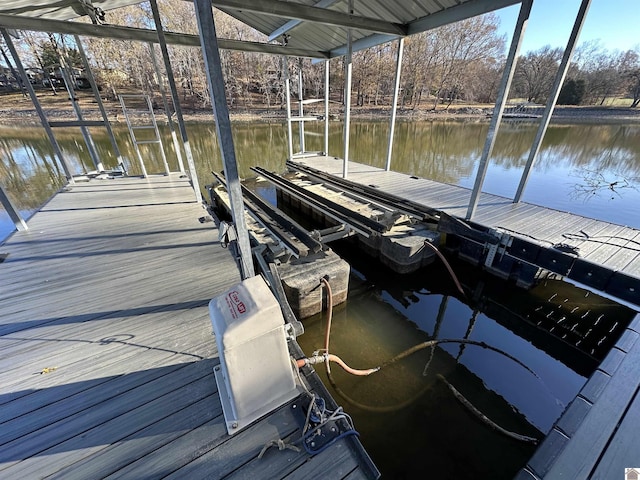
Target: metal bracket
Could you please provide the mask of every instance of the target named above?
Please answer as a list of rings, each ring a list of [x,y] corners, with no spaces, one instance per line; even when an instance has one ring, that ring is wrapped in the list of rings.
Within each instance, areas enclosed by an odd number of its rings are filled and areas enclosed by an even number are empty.
[[[484,264],[484,265],[488,267],[492,266],[496,256],[499,253],[501,257],[506,253],[506,249],[510,246],[513,240],[512,236],[505,232],[494,231],[493,233],[498,237],[499,241],[496,243],[485,243],[485,248],[488,249]]]

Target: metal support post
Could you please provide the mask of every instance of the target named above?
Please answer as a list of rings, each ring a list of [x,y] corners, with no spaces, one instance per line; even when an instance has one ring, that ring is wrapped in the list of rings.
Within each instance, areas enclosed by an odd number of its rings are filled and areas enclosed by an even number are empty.
[[[329,154],[329,112],[330,90],[330,64],[329,60],[325,60],[325,69],[324,102],[325,117],[324,122],[324,154],[328,156]]]
[[[245,218],[244,206],[240,181],[226,98],[218,43],[212,9],[212,0],[194,0],[195,9],[201,44],[215,117],[216,129],[222,157],[233,219],[237,234],[240,257],[242,278],[246,279],[255,275],[253,264],[252,253]]]
[[[574,25],[554,81],[551,92],[548,100],[524,169],[520,182],[513,200],[514,203],[518,203],[521,199],[529,179],[531,171],[534,165],[547,129],[560,92],[561,87],[564,82],[575,47],[578,38],[591,2],[591,0],[582,0]]]
[[[61,63],[60,70],[72,105],[78,121],[82,123],[84,120],[81,109],[75,96],[74,82],[66,59],[64,56],[64,48],[63,52],[60,56]],[[92,137],[87,127],[82,125],[80,129],[94,167],[97,172],[104,172],[104,167],[99,157]]]
[[[303,64],[302,58],[300,58],[298,65],[298,88],[299,110],[299,116],[301,119],[304,117],[304,111],[303,107],[304,103],[303,92],[304,85],[303,84],[303,76],[302,72]],[[305,141],[305,132],[304,121],[302,120],[299,123],[300,151],[303,154],[306,150]]]
[[[32,85],[29,81],[21,61],[10,36],[5,28],[0,28],[6,44],[9,49],[25,86],[30,96],[43,127],[54,150],[55,155],[63,168],[67,181],[71,184],[75,183],[71,169],[63,155],[60,147],[55,137],[44,112],[38,100]]]
[[[197,173],[185,125],[181,107],[179,101],[176,85],[171,66],[166,42],[159,11],[156,0],[150,0],[150,4],[152,11],[165,68],[170,89],[173,103],[183,143],[191,180],[197,202],[202,202],[202,195],[200,189]]]
[[[387,155],[385,171],[389,171],[391,166],[391,162],[394,136],[396,119],[401,75],[402,62],[403,56],[404,40],[403,36],[397,40],[398,43],[396,69],[393,101],[392,106],[389,135]]]
[[[291,112],[291,94],[288,61],[287,57],[283,55],[282,60],[282,66],[285,90],[286,102],[287,123],[288,143],[288,148],[289,160],[293,160],[293,140]]]
[[[352,33],[351,29],[347,29],[347,54],[345,58],[345,107],[344,130],[344,143],[343,176],[346,179],[348,175],[350,128],[351,102],[352,72]],[[348,10],[350,15],[353,15],[353,0],[349,0],[348,5]]]
[[[172,114],[169,108],[166,96],[166,91],[164,87],[164,84],[155,53],[154,45],[150,42],[148,46],[158,82],[160,93],[162,97],[163,105],[168,121],[168,126],[176,154],[179,170],[183,174],[185,170],[181,152],[181,147],[178,141],[172,118]]]
[[[116,141],[115,136],[110,123],[96,83],[87,58],[81,41],[78,35],[74,35],[74,39],[83,64],[84,70],[91,87],[99,109],[113,149],[117,159],[118,165],[122,166],[123,170],[126,170],[122,156]]]
[[[6,194],[1,184],[0,187],[0,203],[1,203],[11,219],[14,223],[18,231],[23,231],[28,230],[28,226],[20,214],[18,210],[13,204],[9,198]]]
[[[489,127],[488,133],[480,161],[469,203],[466,219],[471,219],[475,212],[488,167],[488,161],[493,149],[513,76],[515,71],[516,61],[522,41],[522,39],[530,13],[533,0],[523,0],[520,10],[510,47],[499,89],[496,103]]]

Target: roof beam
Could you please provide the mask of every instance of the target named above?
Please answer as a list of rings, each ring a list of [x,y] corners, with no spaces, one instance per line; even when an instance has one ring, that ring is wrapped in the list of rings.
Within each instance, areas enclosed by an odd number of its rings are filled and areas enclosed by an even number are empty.
[[[0,27],[12,29],[49,32],[103,38],[109,38],[121,40],[130,40],[151,43],[158,43],[158,37],[155,30],[112,25],[97,25],[85,23],[44,19],[12,15],[0,14]],[[226,39],[218,39],[219,47],[223,49],[251,52],[317,58],[328,58],[328,54],[324,52],[286,47],[280,45],[255,42],[248,42]],[[165,32],[167,44],[201,48],[200,40],[197,35],[182,33]]]
[[[475,16],[487,13],[516,4],[520,4],[522,0],[491,0],[493,1],[473,2],[461,4],[426,16],[412,22],[407,25],[407,35],[411,35],[463,20]],[[377,45],[392,41],[394,37],[376,32],[375,34],[362,38],[353,43],[353,51],[359,51]],[[347,50],[346,45],[334,49],[329,52],[330,58],[339,57],[345,55]]]
[[[293,29],[297,26],[303,22],[300,20],[290,20],[282,26],[272,32],[268,37],[269,41],[273,41],[282,35],[285,34]],[[339,0],[321,0],[315,4],[314,7],[319,8],[326,8],[331,6]]]
[[[213,0],[214,7],[288,18],[350,28],[362,29],[374,32],[399,36],[404,36],[408,33],[406,26],[396,23],[384,21],[377,19],[362,17],[347,13],[294,3],[277,0],[253,0],[249,3],[245,0]]]
[[[445,9],[421,18],[408,24],[408,34],[410,35],[433,29],[444,25],[454,23],[465,19],[494,11],[512,5],[521,3],[523,0],[493,0],[489,1],[481,1],[469,2]]]

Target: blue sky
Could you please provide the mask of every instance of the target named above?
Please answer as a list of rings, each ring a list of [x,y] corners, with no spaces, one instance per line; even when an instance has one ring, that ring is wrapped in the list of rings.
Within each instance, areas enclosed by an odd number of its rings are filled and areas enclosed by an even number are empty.
[[[599,39],[602,46],[610,50],[628,50],[640,45],[640,0],[592,0],[578,43],[586,41]],[[534,0],[532,9],[522,46],[521,52],[536,50],[546,45],[564,48],[568,39],[580,5],[580,0]],[[519,11],[520,4],[496,11],[501,20],[501,32],[506,34],[510,41]]]

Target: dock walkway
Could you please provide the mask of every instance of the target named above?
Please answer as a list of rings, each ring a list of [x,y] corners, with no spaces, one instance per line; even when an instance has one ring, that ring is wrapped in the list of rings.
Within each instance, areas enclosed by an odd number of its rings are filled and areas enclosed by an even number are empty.
[[[290,407],[286,405],[235,436],[228,436],[212,369],[218,362],[208,309],[209,300],[240,280],[238,269],[229,251],[220,247],[213,224],[198,222],[207,212],[194,201],[190,182],[175,175],[147,178],[122,178],[79,183],[60,192],[28,221],[29,231],[14,233],[0,248],[0,308],[0,478],[219,478],[367,478],[358,453],[351,448],[353,437],[341,440],[317,456],[272,447],[260,461],[256,457],[266,443],[279,438],[292,442],[300,436],[300,429]]]
[[[519,244],[523,250],[517,252],[518,257],[536,264],[633,305],[640,306],[640,230],[526,203],[513,203],[510,199],[482,192],[472,223],[505,232],[524,241]],[[471,191],[466,188],[437,182],[350,161],[348,167],[348,180],[375,188],[462,219],[466,216]],[[336,176],[342,176],[343,160],[335,157],[315,156],[297,160],[297,162]],[[569,254],[550,248],[557,245],[565,245],[575,250],[576,255]]]
[[[640,313],[625,329],[620,338],[522,470],[516,476],[517,480],[596,479],[623,478],[626,467],[634,467],[640,458],[640,445],[638,441],[640,428]],[[602,273],[609,275],[602,288],[613,296],[622,293],[624,299],[640,310],[638,282],[640,282],[640,230],[591,219],[525,203],[513,204],[510,199],[482,193],[473,222],[486,227],[497,228],[536,242],[542,247],[563,243],[579,247],[579,258],[599,267]],[[349,161],[348,180],[361,183],[461,218],[465,217],[470,194],[470,189],[440,183]],[[332,157],[311,157],[297,162],[334,175],[342,176],[343,160]],[[614,274],[631,281],[625,289],[611,289]]]

